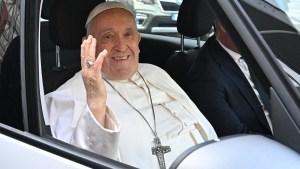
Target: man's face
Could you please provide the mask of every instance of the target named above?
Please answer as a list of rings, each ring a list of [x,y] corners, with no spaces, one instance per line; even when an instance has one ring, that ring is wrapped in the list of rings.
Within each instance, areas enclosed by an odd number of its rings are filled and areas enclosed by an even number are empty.
[[[140,49],[139,51],[140,34],[137,30],[135,21],[131,13],[123,9],[116,8],[104,11],[96,16],[89,25],[89,29],[88,33],[92,34],[97,40],[96,53],[96,57],[102,50],[106,49],[108,52],[108,54],[103,62],[102,71],[107,79],[114,80],[122,80],[129,79],[137,70]]]
[[[6,6],[4,2],[2,2],[2,5],[0,9],[1,13],[0,14],[0,36],[1,36],[5,29],[5,26],[7,22],[8,16],[8,11]]]

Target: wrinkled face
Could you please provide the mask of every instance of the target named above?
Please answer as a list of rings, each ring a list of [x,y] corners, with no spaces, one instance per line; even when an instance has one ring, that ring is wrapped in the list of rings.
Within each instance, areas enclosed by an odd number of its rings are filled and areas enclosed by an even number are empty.
[[[131,13],[123,9],[117,8],[104,11],[96,16],[87,26],[87,33],[93,35],[97,40],[96,52],[96,56],[103,50],[105,49],[109,52],[105,59],[102,66],[102,72],[107,79],[114,80],[122,80],[129,79],[137,70],[138,63],[139,57],[139,43],[141,38],[136,26],[135,20]]]
[[[2,2],[2,4],[0,10],[0,35],[2,35],[3,31],[4,33],[6,22],[7,24],[8,15],[8,11],[6,6],[5,3]]]

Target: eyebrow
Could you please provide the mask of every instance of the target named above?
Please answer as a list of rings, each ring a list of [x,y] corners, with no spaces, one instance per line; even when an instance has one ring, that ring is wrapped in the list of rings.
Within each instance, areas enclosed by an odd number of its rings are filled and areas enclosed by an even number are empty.
[[[107,28],[105,29],[99,33],[99,35],[104,33],[108,31],[110,31],[115,32],[113,28]],[[130,28],[126,28],[125,31],[136,31],[136,29],[132,27],[128,27]]]

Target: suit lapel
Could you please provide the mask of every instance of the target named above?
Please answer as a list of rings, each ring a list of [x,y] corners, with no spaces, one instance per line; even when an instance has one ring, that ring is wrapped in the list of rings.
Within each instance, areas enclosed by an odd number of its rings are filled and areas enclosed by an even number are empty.
[[[226,52],[224,52],[224,50],[221,46],[217,40],[216,39],[213,43],[214,49],[215,50],[210,50],[215,52],[211,55],[213,58],[219,65],[220,70],[224,73],[225,76],[232,80],[232,81],[236,86],[239,90],[243,96],[251,106],[259,120],[261,121],[263,125],[269,129],[268,123],[264,114],[263,110],[260,105],[260,103],[257,97],[248,81],[243,73],[235,62],[230,55]]]

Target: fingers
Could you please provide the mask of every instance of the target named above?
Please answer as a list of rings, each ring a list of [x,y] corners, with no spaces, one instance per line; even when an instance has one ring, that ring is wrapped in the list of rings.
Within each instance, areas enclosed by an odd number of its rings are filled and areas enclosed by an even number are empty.
[[[107,50],[105,49],[101,52],[100,52],[95,62],[95,71],[100,72],[101,72],[102,66],[104,59],[105,58],[107,54]]]
[[[86,39],[85,47],[84,52],[85,50],[85,61],[90,60],[90,61],[94,61],[95,60],[95,45],[94,47],[90,44],[92,43],[92,39],[94,39],[92,35],[89,35],[87,41]],[[93,50],[94,52],[92,52]]]
[[[86,42],[90,45],[87,45],[87,47],[88,51],[86,52],[89,57],[88,59],[92,61],[95,61],[96,44],[96,39],[91,36],[91,39],[87,39],[90,41]]]
[[[95,50],[96,42],[92,45],[91,46],[92,40],[93,39],[95,39],[90,35],[89,34],[88,38],[83,41],[81,47],[81,66],[84,71],[87,67],[87,61],[91,61],[94,62],[95,58]]]
[[[104,51],[100,52],[97,58],[95,57],[96,49],[96,45],[97,43],[95,38],[92,37],[94,36],[89,35],[87,39],[83,40],[83,41],[81,45],[81,61],[82,73],[84,78],[90,77],[97,78],[101,78],[101,72],[103,61],[105,57],[107,54],[107,50],[102,50]]]

